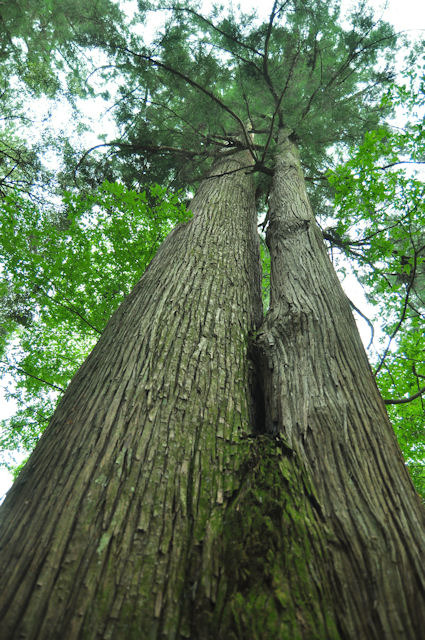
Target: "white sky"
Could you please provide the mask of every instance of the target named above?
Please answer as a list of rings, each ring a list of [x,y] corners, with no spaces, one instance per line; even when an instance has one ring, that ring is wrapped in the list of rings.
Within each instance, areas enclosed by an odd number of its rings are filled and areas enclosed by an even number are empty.
[[[425,40],[425,0],[389,0],[385,2],[381,0],[369,0],[368,5],[374,8],[377,14],[394,25],[398,31],[407,31],[412,39],[423,37]],[[364,311],[365,304],[360,285],[353,281],[343,283],[349,297],[355,300],[357,305]],[[12,476],[4,469],[0,468],[0,501],[12,482]],[[14,412],[13,405],[7,404],[4,399],[0,397],[0,418],[4,418]],[[247,10],[255,7],[260,12],[258,0],[239,0],[241,8]],[[359,325],[364,341],[368,342],[370,335],[370,330],[366,327],[361,327],[364,322]],[[272,0],[261,5],[261,13],[268,14],[272,5]],[[352,0],[341,0],[341,5],[343,12],[352,5]],[[222,0],[224,5],[226,0]]]
[[[369,0],[368,5],[374,8],[377,14],[382,13],[382,18],[396,26],[398,31],[411,31],[412,36],[419,34],[422,30],[422,35],[425,36],[425,2],[422,0],[388,0],[385,2],[382,0]],[[344,8],[352,3],[350,0],[342,0],[341,5]]]

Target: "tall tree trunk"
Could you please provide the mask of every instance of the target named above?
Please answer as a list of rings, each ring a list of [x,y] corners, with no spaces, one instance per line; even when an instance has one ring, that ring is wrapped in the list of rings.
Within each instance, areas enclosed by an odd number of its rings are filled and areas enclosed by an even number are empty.
[[[111,320],[95,349],[73,380],[52,421],[2,507],[0,569],[4,588],[0,598],[1,632],[4,639],[70,640],[74,638],[232,640],[376,638],[365,630],[383,628],[387,638],[400,638],[401,623],[413,639],[417,621],[411,609],[407,623],[380,601],[383,593],[398,594],[408,612],[422,597],[419,568],[415,564],[420,547],[418,522],[422,515],[404,470],[394,480],[387,466],[399,457],[379,398],[362,377],[369,374],[365,357],[349,330],[335,343],[332,326],[338,302],[330,298],[324,308],[321,290],[337,291],[328,261],[314,231],[297,163],[283,144],[276,174],[270,236],[273,265],[272,307],[265,325],[256,336],[261,317],[258,245],[252,180],[243,168],[250,160],[243,153],[220,160],[193,200],[194,219],[172,232],[139,283]],[[378,410],[376,433],[359,438],[356,430],[364,432]],[[319,311],[312,306],[308,273],[318,291]],[[367,623],[355,619],[361,604],[366,604]],[[392,450],[378,457],[376,438]],[[386,538],[381,524],[384,514],[391,521]],[[382,572],[390,572],[399,582],[388,584]],[[343,322],[350,326],[351,314],[343,307]],[[405,490],[409,509],[400,503]],[[280,250],[288,252],[282,265]],[[375,593],[377,605],[367,599]],[[249,358],[250,341],[254,362]]]
[[[259,252],[252,178],[245,171],[250,157],[240,154],[218,162],[192,202],[194,218],[171,233],[137,286],[112,318],[97,345],[71,383],[50,424],[2,507],[0,565],[3,590],[0,599],[1,639],[61,639],[81,638],[146,639],[201,638],[339,637],[331,618],[326,574],[320,577],[327,544],[319,526],[320,512],[303,470],[283,440],[248,436],[262,425],[261,395],[255,391],[255,373],[248,357],[249,334],[262,322]]]
[[[360,640],[407,639],[418,640],[423,637],[425,626],[425,522],[423,506],[413,488],[363,348],[348,302],[326,253],[321,234],[315,222],[309,205],[297,151],[286,132],[282,130],[271,197],[268,242],[271,254],[271,304],[267,318],[258,335],[256,344],[264,388],[266,409],[265,430],[271,433],[280,433],[297,452],[310,475],[332,536],[329,550],[337,619],[344,638]]]
[[[2,638],[140,638],[179,637],[190,549],[209,517],[210,510],[234,490],[236,457],[231,446],[252,424],[247,351],[248,334],[261,321],[260,269],[252,177],[240,169],[248,160],[243,154],[222,160],[214,167],[215,174],[231,174],[205,180],[192,204],[194,218],[171,233],[137,286],[112,318],[97,345],[71,383],[48,428],[2,507],[0,574],[4,589],[1,600]]]

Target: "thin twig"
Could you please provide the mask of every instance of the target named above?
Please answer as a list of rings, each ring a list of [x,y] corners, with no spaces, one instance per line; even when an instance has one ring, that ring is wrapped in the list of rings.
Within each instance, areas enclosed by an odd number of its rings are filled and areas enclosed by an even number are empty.
[[[425,386],[418,391],[418,392],[413,395],[406,398],[394,399],[384,399],[384,403],[387,405],[403,404],[408,403],[420,397],[425,391]]]
[[[388,354],[392,341],[400,329],[405,319],[407,311],[410,293],[414,279],[416,268],[416,263],[413,269],[413,276],[407,287],[405,299],[401,316],[394,330],[390,336],[387,346],[381,359],[375,371],[374,372],[374,376],[376,376],[382,367],[385,359]],[[415,264],[416,262],[416,255],[415,257]]]
[[[24,374],[25,375],[43,383],[62,392],[65,392],[65,389],[59,386],[49,382],[39,377],[34,375],[23,369],[22,368],[4,361],[0,361],[1,363],[5,365],[9,368],[17,371]]]
[[[371,337],[368,345],[367,348],[368,349],[370,348],[373,342],[374,338],[374,328],[372,323],[368,317],[361,311],[356,306],[351,300],[352,299],[348,298],[349,303],[353,310],[357,312],[367,323],[368,324],[371,331]]]
[[[250,138],[244,123],[238,115],[227,105],[213,93],[182,72],[146,54],[137,53],[126,47],[121,46],[117,46],[117,48],[135,57],[146,61],[153,65],[170,73],[183,80],[188,84],[208,97],[230,115],[238,124],[243,135],[246,146],[255,162],[257,162],[257,159],[253,150]]]
[[[44,291],[43,290],[44,295],[48,298],[55,304],[78,316],[84,323],[100,335],[102,334],[102,331],[97,328],[86,319],[81,313],[71,306],[69,306],[59,301]],[[65,297],[65,299],[69,302]]]

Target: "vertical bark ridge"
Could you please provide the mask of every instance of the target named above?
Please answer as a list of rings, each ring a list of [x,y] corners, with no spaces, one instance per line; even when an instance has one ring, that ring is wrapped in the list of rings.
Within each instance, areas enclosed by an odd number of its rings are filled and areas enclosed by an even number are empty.
[[[268,241],[271,257],[271,304],[265,322],[257,336],[256,347],[265,386],[266,428],[270,433],[281,433],[298,453],[310,474],[326,517],[326,522],[336,539],[331,547],[336,610],[344,638],[356,640],[408,639],[420,640],[425,623],[424,512],[410,480],[357,331],[348,302],[326,253],[323,241],[309,205],[297,152],[286,133],[282,132],[276,163],[273,191],[271,196]]]
[[[141,638],[179,637],[184,582],[193,539],[202,537],[210,512],[235,490],[237,459],[233,446],[250,427],[250,398],[247,351],[248,335],[261,320],[260,273],[252,178],[242,171],[203,181],[192,205],[194,218],[171,233],[139,283],[112,318],[96,346],[71,383],[46,432],[2,507],[0,574],[7,589],[0,598],[4,638]],[[232,171],[248,164],[242,154],[218,161],[213,175]]]

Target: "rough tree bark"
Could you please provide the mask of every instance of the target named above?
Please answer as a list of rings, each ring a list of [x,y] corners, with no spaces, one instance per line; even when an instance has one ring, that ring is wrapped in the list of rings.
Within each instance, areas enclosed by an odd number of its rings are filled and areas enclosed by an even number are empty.
[[[259,261],[253,186],[245,153],[221,158],[191,204],[195,218],[171,233],[137,286],[112,318],[94,351],[74,378],[43,437],[2,506],[0,528],[1,638],[48,640],[81,638],[146,639],[330,639],[417,638],[423,600],[423,577],[419,563],[422,512],[403,465],[355,331],[353,319],[314,228],[298,163],[287,140],[278,158],[269,236],[273,265],[272,307],[262,328]]]
[[[271,533],[284,548],[266,510],[265,523],[262,527],[261,493],[265,493],[279,527],[280,501],[270,492],[270,478],[259,483],[259,495],[252,498],[247,478],[243,495],[235,502],[244,478],[260,474],[261,456],[270,444],[257,442],[254,449],[248,436],[257,420],[253,392],[254,374],[248,360],[249,334],[261,321],[260,269],[252,177],[240,168],[249,164],[249,157],[243,154],[219,161],[193,201],[194,220],[177,228],[165,242],[138,285],[111,320],[96,347],[73,380],[49,426],[2,507],[0,565],[3,587],[1,599],[1,637],[25,639],[231,637],[246,637],[247,625],[254,624],[271,590],[262,575],[263,553],[270,546],[268,564],[273,568],[273,546],[263,544],[262,536]],[[310,508],[300,472],[285,467],[283,454],[274,479],[285,473],[293,490],[294,511]],[[246,584],[258,589],[259,603],[248,614],[240,601]],[[284,580],[277,587],[286,606],[289,629],[298,624],[290,605],[298,597],[286,594]],[[306,523],[301,521],[293,547],[303,558],[307,544]],[[321,601],[306,608],[314,629],[324,625]],[[325,589],[304,578],[309,600]],[[251,571],[248,555],[255,557],[256,569],[250,581],[243,576]],[[274,613],[269,629],[283,627]],[[250,524],[255,504],[257,518]]]
[[[265,431],[280,433],[297,452],[309,473],[333,537],[329,550],[337,618],[343,637],[370,640],[388,638],[418,639],[423,636],[425,625],[425,528],[424,509],[412,485],[368,362],[346,297],[326,253],[321,234],[316,224],[309,204],[297,151],[286,131],[281,131],[270,205],[270,221],[267,239],[271,255],[271,303],[268,315],[257,337],[256,345],[266,405]]]
[[[233,489],[234,457],[229,443],[249,427],[251,410],[248,384],[247,335],[261,321],[260,272],[252,180],[245,172],[233,172],[248,161],[241,157],[219,161],[214,170],[218,174],[232,171],[231,175],[204,181],[192,204],[194,219],[172,232],[131,294],[113,316],[96,347],[73,380],[40,443],[4,502],[2,518],[1,554],[3,638],[169,637],[181,627],[181,608],[192,539],[204,525],[213,504],[222,503],[225,493]]]

